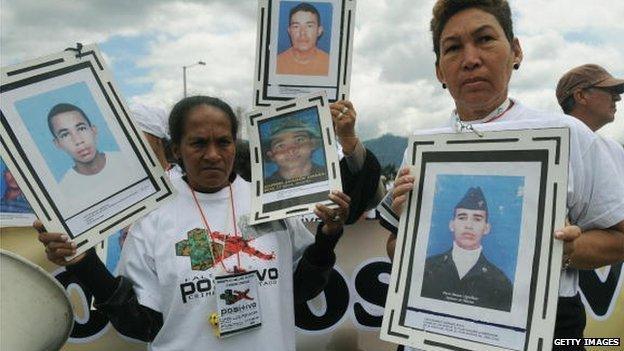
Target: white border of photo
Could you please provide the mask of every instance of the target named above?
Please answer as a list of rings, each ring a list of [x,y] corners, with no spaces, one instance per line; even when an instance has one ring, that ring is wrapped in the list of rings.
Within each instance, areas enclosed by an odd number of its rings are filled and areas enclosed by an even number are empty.
[[[245,115],[245,121],[249,137],[252,178],[252,195],[250,223],[255,224],[295,216],[313,213],[316,202],[333,207],[336,205],[327,198],[329,192],[335,190],[342,191],[339,160],[336,146],[337,140],[334,133],[333,124],[328,102],[324,92],[318,92],[276,105],[270,108],[252,111]],[[264,193],[264,157],[261,146],[259,126],[262,122],[292,114],[310,108],[316,108],[319,120],[322,143],[321,147],[325,155],[325,168],[328,180],[321,182],[298,186],[282,190],[276,191],[279,195]],[[278,209],[267,209],[266,204],[278,204],[282,202]]]
[[[0,105],[2,113],[2,124],[0,131],[2,138],[1,156],[14,176],[36,215],[48,231],[66,233],[77,243],[77,256],[104,240],[111,234],[135,221],[155,208],[173,194],[173,188],[148,143],[129,115],[129,110],[114,81],[96,45],[79,46],[65,51],[7,67],[1,68]],[[71,199],[61,191],[59,184],[48,167],[40,149],[23,122],[24,116],[20,115],[14,103],[23,99],[54,91],[78,82],[85,83],[119,149],[119,153],[128,166],[124,175],[129,180],[123,184],[98,186],[98,190],[91,193],[71,194]]]
[[[554,229],[565,226],[569,143],[569,132],[567,128],[545,128],[541,129],[503,131],[482,131],[478,133],[447,133],[414,135],[409,140],[406,160],[416,181],[401,215],[389,288],[380,336],[384,340],[425,350],[463,349],[484,351],[517,350],[536,350],[540,343],[543,350],[549,350],[554,330],[563,244],[553,238]],[[523,176],[530,191],[538,193],[524,198],[512,304],[510,312],[420,297],[433,202],[430,186],[436,181],[430,178],[441,172],[462,175],[512,175]]]

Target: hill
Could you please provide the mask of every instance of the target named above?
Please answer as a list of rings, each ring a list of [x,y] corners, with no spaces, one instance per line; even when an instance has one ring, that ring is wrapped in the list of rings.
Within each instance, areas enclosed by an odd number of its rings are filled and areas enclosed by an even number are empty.
[[[393,165],[398,168],[402,161],[404,151],[407,145],[407,138],[390,134],[386,134],[377,138],[364,141],[363,143],[365,147],[373,152],[379,161],[382,167]]]

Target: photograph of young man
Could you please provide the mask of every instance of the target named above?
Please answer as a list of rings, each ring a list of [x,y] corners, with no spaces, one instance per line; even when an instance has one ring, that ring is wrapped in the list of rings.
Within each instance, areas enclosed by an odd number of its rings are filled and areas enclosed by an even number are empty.
[[[54,145],[72,158],[74,165],[63,176],[59,184],[64,194],[89,194],[95,185],[106,184],[122,185],[128,182],[124,175],[126,167],[123,155],[119,152],[103,152],[99,150],[97,145],[98,133],[97,127],[93,125],[82,109],[72,104],[60,103],[52,107],[47,117],[48,126],[53,138]]]
[[[324,51],[317,46],[318,39],[323,35],[324,29],[321,23],[321,17],[318,10],[312,5],[308,3],[301,3],[290,10],[289,15],[289,20],[287,32],[290,39],[291,47],[277,55],[276,74],[282,74],[324,76],[328,75],[329,65],[329,54]]]
[[[453,237],[452,248],[445,252],[426,259],[421,296],[425,297],[506,311],[510,311],[512,299],[513,287],[511,282],[503,272],[486,258],[483,252],[482,241],[485,236],[489,235],[492,229],[488,217],[487,202],[480,187],[471,187],[455,207],[453,216],[449,223],[449,229]]]
[[[278,169],[265,179],[265,184],[297,179],[313,175],[324,175],[326,172],[325,166],[317,164],[313,160],[313,153],[321,144],[321,138],[318,131],[299,119],[294,118],[290,118],[283,121],[279,121],[272,126],[269,136],[265,143],[266,154],[271,162],[275,164]]]

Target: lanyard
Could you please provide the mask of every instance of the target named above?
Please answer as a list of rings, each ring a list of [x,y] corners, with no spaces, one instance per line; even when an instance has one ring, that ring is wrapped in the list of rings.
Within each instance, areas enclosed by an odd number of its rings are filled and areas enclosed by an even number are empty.
[[[458,132],[463,131],[472,131],[480,137],[484,135],[472,126],[474,122],[484,123],[488,123],[496,120],[500,118],[504,115],[510,110],[513,105],[513,103],[508,97],[501,105],[490,113],[485,117],[477,121],[473,121],[473,123],[468,123],[461,121],[456,109],[453,111],[452,116],[454,130]]]
[[[217,259],[214,253],[212,244],[214,239],[213,234],[209,226],[208,222],[200,205],[198,201],[194,190],[189,186],[192,195],[206,230],[208,234],[210,251],[213,259]],[[236,250],[237,260],[237,266],[235,265],[232,271],[228,270],[224,263],[225,255],[226,250],[227,252],[228,237],[229,237],[227,233],[223,233],[223,238],[218,238],[223,240],[223,249],[221,253],[221,257],[220,261],[223,268],[227,273],[235,273],[240,271],[241,262],[240,261],[240,250],[237,250],[236,247],[232,248]],[[237,228],[236,223],[236,216],[235,209],[233,201],[233,194],[231,184],[229,185],[230,199],[230,203],[232,215],[232,219],[234,234],[234,239],[239,237]],[[237,239],[236,239],[233,246],[237,246]],[[241,241],[242,243],[242,236]]]

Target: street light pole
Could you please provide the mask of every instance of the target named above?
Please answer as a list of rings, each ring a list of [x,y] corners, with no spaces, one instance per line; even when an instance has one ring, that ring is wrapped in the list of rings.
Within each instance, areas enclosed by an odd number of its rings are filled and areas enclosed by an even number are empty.
[[[184,97],[187,97],[187,83],[186,72],[188,68],[198,65],[206,65],[206,63],[202,61],[199,61],[195,63],[190,65],[184,66],[182,67],[183,71],[183,91]]]
[[[186,72],[187,66],[183,66],[183,97],[187,97],[187,93],[186,76]]]

